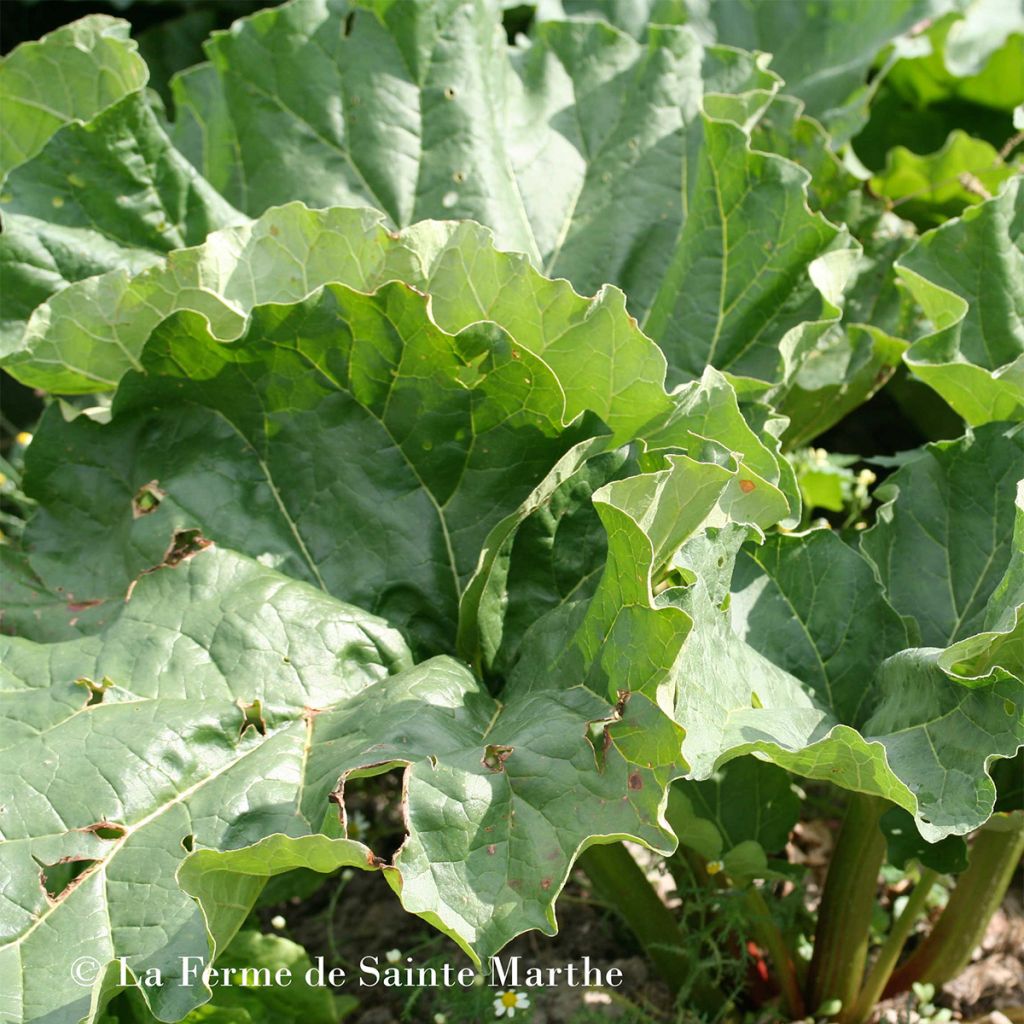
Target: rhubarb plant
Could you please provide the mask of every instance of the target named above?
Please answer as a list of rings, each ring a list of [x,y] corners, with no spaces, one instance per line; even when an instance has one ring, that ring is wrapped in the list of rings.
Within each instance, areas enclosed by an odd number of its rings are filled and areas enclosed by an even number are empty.
[[[211,35],[205,61],[174,76],[165,108],[124,21],[93,14],[11,51],[0,68],[1,359],[7,374],[47,396],[9,500],[23,518],[4,546],[0,963],[0,1018],[92,1023],[127,989],[140,1013],[176,1022],[211,999],[205,981],[161,984],[183,957],[220,958],[270,880],[291,872],[380,871],[402,904],[480,964],[526,931],[556,932],[556,903],[576,864],[616,906],[674,989],[689,968],[681,928],[620,842],[631,839],[709,887],[738,889],[770,984],[735,1001],[701,978],[686,995],[709,1018],[767,998],[794,1018],[817,1011],[859,1024],[883,994],[946,981],[961,967],[1007,887],[1024,846],[1020,748],[1024,745],[1024,257],[1019,179],[1005,158],[996,195],[964,201],[963,214],[919,236],[850,150],[887,78],[913,79],[925,45],[955,70],[1002,59],[951,3],[899,0],[880,17],[870,3],[688,4],[538,4],[528,34],[508,40],[497,3],[290,0]],[[959,429],[863,470],[856,507],[833,523],[811,520],[803,445],[858,414],[889,379],[918,387]],[[803,811],[798,793],[823,792],[843,820],[806,963],[771,904],[786,838]],[[386,858],[349,832],[346,785],[400,769],[404,842]],[[920,866],[919,894],[873,952],[869,926],[883,862]],[[932,879],[960,876],[930,935],[900,959]]]

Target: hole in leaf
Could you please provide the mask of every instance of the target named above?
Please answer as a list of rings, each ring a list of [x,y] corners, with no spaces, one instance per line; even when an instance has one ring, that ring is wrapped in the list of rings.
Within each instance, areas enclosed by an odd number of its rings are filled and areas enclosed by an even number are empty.
[[[262,736],[266,736],[266,722],[262,715],[262,702],[257,699],[247,705],[239,700],[239,706],[243,713],[243,720],[240,727],[239,736],[244,736],[248,729],[253,728]]]
[[[137,519],[155,511],[166,496],[166,492],[160,488],[157,480],[153,480],[140,487],[132,500],[132,510],[133,518]]]
[[[68,857],[50,865],[40,864],[40,881],[49,900],[56,901],[67,895],[82,876],[98,862],[94,859],[86,858],[74,858]]]
[[[342,30],[342,36],[347,38],[351,35],[355,19],[355,12],[349,12],[344,19]]]
[[[607,753],[612,743],[612,738],[608,720],[602,720],[588,723],[586,737],[594,751],[596,765],[599,772],[603,772],[606,764]]]
[[[176,530],[162,561],[163,566],[172,567],[197,554],[210,546],[212,542],[204,538],[200,530],[196,529]]]
[[[87,677],[82,676],[75,680],[76,684],[82,686],[88,691],[89,697],[85,706],[93,706],[102,703],[107,690],[113,687],[113,682],[106,676],[98,683]]]
[[[191,853],[194,848],[194,836],[191,834],[186,834],[181,840],[181,846],[186,852]]]
[[[104,820],[90,826],[83,830],[94,833],[99,838],[106,840],[115,840],[123,838],[127,834],[127,829],[121,824]]]
[[[407,837],[405,777],[406,769],[404,765],[396,766],[393,761],[380,764],[364,766],[342,776],[329,799],[338,806],[337,833],[369,846],[372,851],[370,865],[376,867],[390,862]]]
[[[503,772],[505,763],[514,751],[514,747],[506,745],[496,744],[490,744],[485,747],[484,754],[481,760],[482,765],[492,772]]]

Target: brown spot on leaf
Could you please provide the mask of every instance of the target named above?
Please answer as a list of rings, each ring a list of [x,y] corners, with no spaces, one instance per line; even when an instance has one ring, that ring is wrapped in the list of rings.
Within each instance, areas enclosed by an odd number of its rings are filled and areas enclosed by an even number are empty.
[[[628,785],[630,790],[637,791],[641,790],[643,787],[643,780],[639,771],[633,771],[628,778]]]
[[[67,604],[68,611],[73,612],[78,612],[86,610],[90,608],[98,606],[104,603],[103,599],[88,599],[90,600],[78,601],[69,600]]]
[[[744,479],[739,482],[740,490],[744,493],[750,493],[755,490],[756,486],[754,482],[750,480]]]
[[[546,878],[541,880],[540,887],[541,885],[542,890],[546,890],[550,889],[552,882],[551,878]]]
[[[494,855],[496,852],[496,845],[490,844],[486,847],[488,855]]]

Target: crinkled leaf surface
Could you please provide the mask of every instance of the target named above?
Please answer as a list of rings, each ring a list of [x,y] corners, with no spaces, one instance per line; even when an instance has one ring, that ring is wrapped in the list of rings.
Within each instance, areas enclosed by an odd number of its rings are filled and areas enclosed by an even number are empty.
[[[350,840],[310,835],[335,814],[329,799],[349,776],[408,766],[404,792],[409,838],[385,870],[407,909],[423,915],[480,957],[494,952],[525,927],[554,931],[553,902],[578,851],[591,840],[629,837],[668,850],[674,843],[661,818],[667,784],[685,768],[679,758],[681,731],[640,695],[616,707],[577,685],[500,704],[457,662],[437,658],[412,669],[401,637],[384,622],[229,551],[207,550],[141,577],[120,619],[102,636],[47,646],[4,638],[5,792],[2,856],[8,881],[0,956],[4,1013],[23,1019],[77,1020],[88,1015],[91,995],[50,965],[92,954],[102,965],[122,955],[135,975],[157,966],[174,978],[180,955],[207,957],[233,934],[268,876],[287,867],[383,866],[366,847]],[[173,1020],[204,999],[204,987],[174,984],[145,991],[157,1016]],[[39,869],[68,859],[89,863],[63,892],[47,895]],[[206,913],[177,885],[176,873],[190,849],[199,862],[182,877]],[[114,986],[101,975],[92,996],[101,1000]],[[280,852],[270,856],[245,848],[262,841]]]
[[[867,563],[830,533],[819,531],[802,540],[775,539],[738,562],[729,609],[736,633],[728,637],[725,613],[704,606],[705,622],[717,613],[717,629],[702,628],[698,615],[675,675],[677,718],[688,722],[686,756],[710,765],[726,752],[757,752],[785,768],[812,778],[826,779],[853,790],[881,795],[913,813],[923,836],[933,842],[948,833],[962,834],[982,823],[991,812],[995,789],[986,769],[992,756],[1011,757],[1024,740],[1024,687],[1019,674],[1006,673],[992,686],[967,686],[939,666],[939,650],[909,648],[901,621],[883,598]],[[716,711],[704,710],[711,697]],[[828,607],[845,600],[844,609]]]
[[[551,370],[494,324],[481,324],[451,336],[433,324],[423,295],[398,282],[369,295],[336,285],[295,306],[260,307],[244,337],[230,346],[216,342],[196,313],[180,314],[157,330],[145,355],[147,372],[128,379],[119,391],[112,422],[104,426],[82,416],[66,424],[55,407],[37,432],[29,473],[47,508],[32,523],[32,565],[43,579],[63,586],[78,602],[117,599],[140,570],[158,562],[174,528],[200,528],[209,538],[252,554],[404,625],[426,650],[444,650],[453,628],[461,585],[472,571],[489,524],[521,501],[567,448],[585,435],[583,424],[565,426],[563,392]],[[156,507],[140,515],[135,498],[151,480],[164,493]],[[75,452],[76,472],[67,475],[68,446]],[[87,512],[70,495],[89,494]]]
[[[88,953],[103,963],[115,956],[126,955],[133,971],[152,964],[173,971],[176,955],[207,955],[208,938],[200,910],[178,887],[173,874],[190,847],[246,845],[271,832],[301,834],[311,827],[300,807],[312,710],[344,700],[410,663],[400,635],[386,623],[231,553],[209,552],[143,577],[121,616],[102,637],[49,645],[3,637],[4,803],[1,826],[5,889],[0,967],[3,1014],[14,1019],[78,1021],[89,1010],[89,991],[75,985],[68,970],[53,968]],[[39,872],[66,859],[89,861],[86,870],[62,893],[48,896]],[[199,990],[168,986],[158,996],[161,1017],[179,1017],[198,1001]],[[247,705],[262,725],[243,728]]]
[[[207,318],[212,338],[232,342],[245,330],[247,317],[258,304],[295,302],[330,282],[367,292],[397,279],[430,295],[432,316],[444,329],[454,333],[481,320],[495,320],[562,376],[570,417],[588,408],[602,416],[623,441],[645,422],[664,413],[672,404],[664,391],[665,359],[625,313],[623,295],[615,288],[602,289],[594,299],[582,299],[566,283],[542,278],[523,257],[495,251],[489,233],[473,224],[425,222],[401,234],[386,230],[380,215],[367,210],[340,209],[314,211],[292,204],[269,211],[254,223],[214,233],[203,245],[173,253],[165,264],[134,277],[121,273],[104,275],[62,292],[32,320],[28,350],[13,354],[6,363],[15,373],[30,365],[29,379],[65,392],[113,386],[129,368],[139,368],[141,352],[154,329],[170,314],[191,309]],[[90,368],[91,377],[67,368],[66,359]],[[588,352],[591,360],[581,365],[581,352]]]
[[[999,195],[965,211],[963,216],[926,234],[897,264],[900,277],[923,308],[935,329],[913,344],[904,358],[914,373],[939,393],[970,425],[1021,417],[1024,406],[1024,190],[1019,176],[1007,181]]]
[[[870,564],[826,530],[799,537],[776,537],[741,554],[733,574],[727,611],[722,604],[730,589],[729,544],[694,541],[684,547],[677,561],[697,573],[698,581],[671,602],[688,613],[694,623],[660,702],[688,726],[684,751],[699,778],[729,751],[753,750],[792,771],[884,796],[913,813],[923,836],[932,841],[948,833],[962,834],[987,819],[995,793],[988,769],[992,757],[1011,757],[1024,740],[1024,669],[1019,656],[1018,538],[1011,542],[1016,478],[1022,468],[1020,434],[993,425],[964,440],[933,446],[892,479],[902,492],[863,541],[896,608],[887,602]],[[915,616],[928,648],[915,647],[896,611]],[[940,551],[944,569],[927,578],[933,546]],[[931,477],[936,485],[909,485],[909,475]],[[920,587],[916,597],[902,596],[907,585]],[[948,471],[955,460],[957,485],[950,485]],[[955,521],[971,508],[970,526]],[[895,583],[901,559],[907,575]]]
[[[177,253],[218,267],[219,242],[246,248],[245,269],[223,287],[231,305],[198,288],[158,327],[147,293],[127,293],[126,305],[144,307],[116,354],[134,344],[142,371],[124,378],[108,425],[81,416],[67,423],[56,406],[46,416],[30,449],[26,484],[43,508],[28,531],[32,568],[49,590],[61,586],[73,604],[118,599],[137,572],[159,561],[173,528],[193,528],[392,619],[428,651],[450,650],[459,599],[489,531],[520,505],[575,443],[606,432],[587,412],[596,412],[613,431],[606,444],[647,436],[652,446],[687,450],[719,436],[736,453],[755,493],[742,497],[748,520],[765,527],[798,509],[794,483],[766,418],[762,439],[743,418],[729,383],[713,372],[675,397],[664,392],[662,354],[638,330],[614,288],[585,301],[568,284],[540,277],[523,258],[498,253],[480,227],[425,223],[394,239],[373,214],[338,210],[323,214],[292,206],[269,213],[253,227],[219,235],[202,251]],[[299,303],[252,306],[252,270],[272,299],[289,299],[328,273],[351,283],[327,287]],[[162,492],[156,505],[141,513],[134,503],[143,487]],[[298,248],[286,274],[275,277],[283,244]],[[369,289],[399,272],[417,282]],[[67,323],[88,327],[97,303]],[[151,271],[159,292],[165,271]],[[77,469],[66,472],[70,449]]]

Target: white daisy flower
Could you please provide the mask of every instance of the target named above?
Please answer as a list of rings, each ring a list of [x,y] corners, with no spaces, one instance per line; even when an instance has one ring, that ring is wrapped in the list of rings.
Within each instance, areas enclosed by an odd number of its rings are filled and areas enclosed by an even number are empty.
[[[530,1004],[528,996],[524,993],[509,990],[499,992],[494,1001],[494,1012],[497,1017],[506,1016],[510,1019],[514,1017],[516,1010],[524,1010],[529,1008]]]

